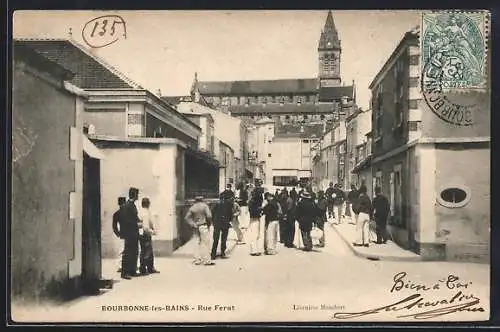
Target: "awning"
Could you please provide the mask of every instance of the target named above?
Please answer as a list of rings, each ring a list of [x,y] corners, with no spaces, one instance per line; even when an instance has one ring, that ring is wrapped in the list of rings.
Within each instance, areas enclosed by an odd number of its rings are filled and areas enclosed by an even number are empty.
[[[103,152],[90,141],[85,134],[82,133],[83,143],[83,148],[84,152],[88,154],[91,158],[98,159],[103,159],[105,158]]]

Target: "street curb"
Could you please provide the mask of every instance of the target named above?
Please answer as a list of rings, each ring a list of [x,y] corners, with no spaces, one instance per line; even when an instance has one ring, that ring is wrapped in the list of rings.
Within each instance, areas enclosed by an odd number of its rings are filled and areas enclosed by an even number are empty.
[[[414,257],[405,257],[385,255],[380,255],[363,253],[358,250],[353,246],[351,242],[347,240],[337,228],[333,224],[331,226],[339,236],[350,249],[354,254],[356,256],[361,258],[365,258],[371,260],[395,261],[416,262],[421,262],[424,260],[420,256]]]

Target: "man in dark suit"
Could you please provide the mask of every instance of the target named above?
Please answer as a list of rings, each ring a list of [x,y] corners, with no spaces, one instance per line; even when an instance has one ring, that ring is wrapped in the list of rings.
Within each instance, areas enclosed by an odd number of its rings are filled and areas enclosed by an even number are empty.
[[[125,246],[122,258],[122,268],[121,277],[124,279],[129,279],[133,276],[137,276],[137,265],[139,245],[139,222],[138,211],[135,202],[138,198],[139,194],[139,190],[136,188],[129,188],[129,199],[123,207],[123,211],[121,215],[121,225],[120,233],[124,240]]]
[[[317,207],[310,193],[304,190],[301,195],[301,201],[297,204],[296,213],[296,217],[299,223],[299,227],[301,232],[302,238],[304,245],[304,251],[311,251],[313,246],[310,232],[311,232],[313,224],[317,215]]]
[[[215,261],[218,246],[220,238],[221,244],[221,258],[227,258],[226,252],[227,242],[228,233],[231,226],[231,222],[233,217],[233,201],[234,197],[230,193],[224,192],[220,196],[220,201],[214,206],[212,214],[213,218],[213,224],[214,228],[213,237],[213,242],[211,254],[211,259]]]
[[[388,241],[387,226],[387,219],[390,211],[390,207],[388,199],[381,193],[381,188],[377,186],[375,189],[375,197],[373,201],[374,218],[376,223],[376,231],[377,239],[376,244],[384,244]]]
[[[123,239],[122,235],[120,233],[122,226],[121,220],[123,219],[122,215],[124,210],[123,207],[125,205],[126,201],[126,197],[119,197],[118,200],[119,209],[115,212],[114,213],[112,219],[112,228],[114,233],[118,238]],[[122,266],[122,257],[124,250],[123,248],[120,254],[120,259],[118,272],[122,272],[121,264]]]

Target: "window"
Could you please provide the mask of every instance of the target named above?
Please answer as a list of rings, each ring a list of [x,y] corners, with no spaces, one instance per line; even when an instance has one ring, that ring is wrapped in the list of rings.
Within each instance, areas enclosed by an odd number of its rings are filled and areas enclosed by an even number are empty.
[[[412,87],[418,87],[419,79],[418,77],[410,77],[409,80],[409,86]]]
[[[395,106],[395,126],[393,127],[397,128],[401,126],[402,124],[403,119],[403,115],[402,104],[398,102]]]
[[[410,121],[408,122],[409,130],[410,131],[417,131],[419,130],[421,126],[421,122],[419,121]]]
[[[409,64],[412,65],[418,65],[419,63],[419,55],[410,55],[409,60]]]
[[[437,202],[441,205],[448,208],[457,208],[465,206],[469,202],[471,197],[470,193],[470,189],[462,185],[458,184],[451,184],[451,185],[443,187],[440,190],[437,197]]]
[[[411,99],[413,100],[409,100],[409,109],[418,109],[418,100],[416,99]]]
[[[271,157],[272,156],[271,153],[268,153],[268,157]]]

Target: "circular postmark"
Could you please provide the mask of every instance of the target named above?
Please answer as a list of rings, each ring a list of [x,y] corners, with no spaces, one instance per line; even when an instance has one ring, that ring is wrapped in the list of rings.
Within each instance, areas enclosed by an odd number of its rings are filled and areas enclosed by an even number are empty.
[[[421,79],[421,87],[424,100],[430,109],[441,119],[451,124],[462,126],[470,126],[474,124],[474,114],[477,109],[477,104],[465,104],[456,102],[457,98],[461,100],[465,98],[458,98],[460,94],[455,87],[447,86],[447,82],[446,78],[455,75],[460,75],[460,70],[464,67],[459,59],[445,52],[440,51],[429,56],[427,62],[423,64]]]

